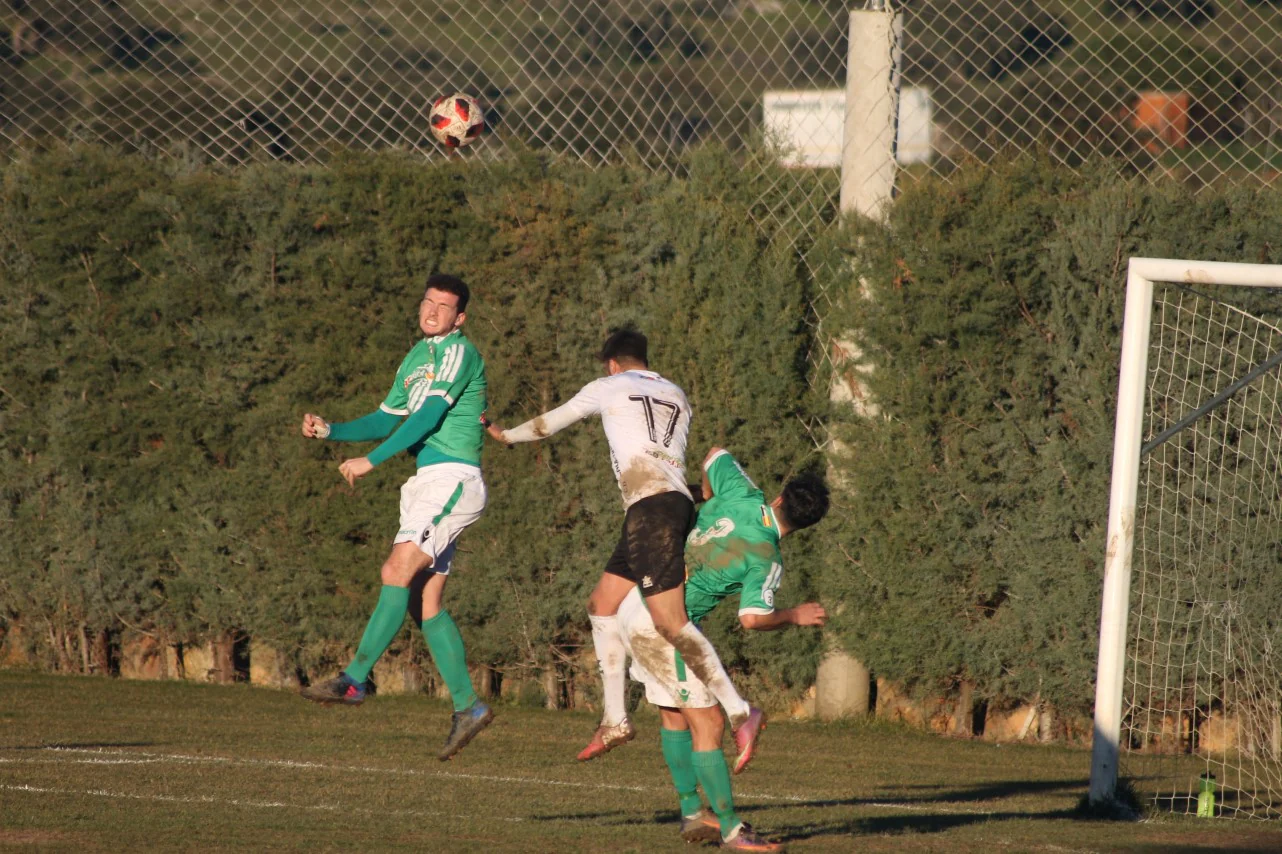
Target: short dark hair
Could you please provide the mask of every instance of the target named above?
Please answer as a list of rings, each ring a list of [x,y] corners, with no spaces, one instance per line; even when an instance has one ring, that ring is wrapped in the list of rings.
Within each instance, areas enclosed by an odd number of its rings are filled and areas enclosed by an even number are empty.
[[[792,530],[800,530],[818,523],[826,514],[829,508],[829,491],[822,478],[815,474],[804,474],[791,479],[784,487],[781,494],[782,500],[779,512],[785,524]]]
[[[618,361],[635,361],[648,367],[647,348],[647,340],[644,334],[634,329],[625,328],[612,331],[605,341],[598,355],[599,361],[604,362],[612,359]]]
[[[470,289],[460,278],[446,274],[437,273],[431,275],[427,278],[424,293],[431,288],[456,295],[458,299],[458,309],[459,313],[465,312],[470,296]]]

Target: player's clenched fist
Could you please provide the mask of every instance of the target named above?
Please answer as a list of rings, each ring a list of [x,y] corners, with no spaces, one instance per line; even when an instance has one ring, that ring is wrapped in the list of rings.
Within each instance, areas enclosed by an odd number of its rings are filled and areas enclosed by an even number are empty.
[[[306,413],[303,418],[302,427],[302,436],[309,438],[314,438],[323,439],[328,437],[330,433],[330,427],[328,423],[319,416],[310,413]]]

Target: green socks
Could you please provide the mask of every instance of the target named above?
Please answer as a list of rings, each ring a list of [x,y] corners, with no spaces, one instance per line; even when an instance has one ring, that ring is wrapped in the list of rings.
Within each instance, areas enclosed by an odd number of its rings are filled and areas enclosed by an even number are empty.
[[[345,671],[346,675],[358,684],[364,683],[377,660],[385,652],[400,629],[408,609],[410,593],[408,588],[383,585],[378,602],[364,632],[355,657]]]
[[[462,711],[470,707],[477,699],[466,667],[463,640],[455,623],[446,611],[442,611],[434,617],[422,622],[422,631],[435,663],[452,697],[455,711]],[[385,652],[400,629],[408,609],[410,594],[409,588],[383,585],[377,604],[363,635],[354,659],[344,672],[356,683],[364,683],[377,660]]]
[[[408,609],[410,594],[409,588],[384,585],[375,609],[368,623],[354,659],[344,672],[357,684],[365,682],[376,661],[385,652],[400,629]],[[477,700],[466,665],[462,638],[456,625],[446,611],[442,611],[434,617],[422,622],[422,630],[436,665],[451,694],[455,711],[462,711],[468,708]]]
[[[692,737],[689,730],[677,730],[661,729],[661,742],[662,752],[669,769],[679,797],[681,814],[684,817],[693,816],[702,809],[702,802],[697,791],[697,781],[693,765]]]
[[[477,700],[466,665],[463,640],[457,627],[447,611],[442,610],[437,615],[422,622],[422,631],[437,668],[451,695],[455,712],[463,711],[473,705]]]
[[[727,837],[741,822],[734,810],[730,776],[723,752],[719,750],[712,751],[692,751],[692,762],[694,772],[720,822],[723,839]]]

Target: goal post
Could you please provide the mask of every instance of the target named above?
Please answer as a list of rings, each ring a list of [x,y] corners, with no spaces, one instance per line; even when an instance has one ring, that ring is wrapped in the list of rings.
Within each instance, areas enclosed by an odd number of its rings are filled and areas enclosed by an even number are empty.
[[[1282,359],[1282,333],[1272,324],[1220,300],[1224,287],[1282,288],[1282,266],[1136,257],[1129,260],[1122,340],[1101,614],[1089,801],[1097,804],[1114,798],[1123,750],[1129,745],[1123,730],[1129,647],[1163,648],[1163,676],[1144,681],[1132,665],[1133,682],[1181,699],[1168,707],[1143,709],[1161,733],[1168,726],[1179,732],[1194,726],[1194,714],[1185,715],[1182,708],[1211,709],[1198,684],[1208,669],[1170,652],[1179,643],[1181,652],[1208,645],[1196,628],[1156,629],[1136,642],[1127,626],[1133,614],[1132,581],[1137,531],[1145,522],[1136,515],[1142,460],[1167,441],[1180,442],[1180,434],[1237,395],[1260,394],[1243,388],[1267,375],[1276,384],[1276,366]],[[1177,595],[1170,593],[1180,582],[1163,580],[1152,612],[1143,615],[1143,632],[1179,611],[1233,610],[1206,584],[1185,585]],[[1191,513],[1190,502],[1207,501],[1207,487],[1187,484],[1190,464],[1178,460],[1147,476],[1149,480],[1177,482],[1168,512]],[[1209,562],[1204,544],[1168,547],[1182,552],[1174,557],[1153,554],[1154,571],[1173,575],[1191,559],[1193,569]],[[1162,404],[1154,411],[1149,353],[1164,346],[1175,369],[1163,370]],[[1203,523],[1200,518],[1191,524],[1163,522],[1151,536],[1155,541],[1171,537],[1170,529],[1181,529],[1183,537]],[[1155,286],[1164,283],[1181,290],[1160,308],[1161,317],[1155,319]],[[1151,336],[1155,325],[1167,324],[1167,316],[1188,324],[1188,331],[1163,328],[1157,343]],[[1242,429],[1217,429],[1232,437],[1260,432],[1258,412],[1250,412],[1256,420]],[[1187,438],[1182,444],[1196,447],[1192,454],[1237,452],[1205,449],[1208,442]],[[1204,536],[1217,541],[1236,523],[1229,519]],[[1226,718],[1227,690],[1216,695],[1216,712]],[[1212,590],[1206,602],[1188,590]],[[1196,738],[1187,737],[1187,752],[1196,752]],[[1184,383],[1177,395],[1168,391],[1174,383]],[[1180,348],[1198,352],[1197,361]],[[1269,637],[1259,642],[1269,650]],[[1132,712],[1143,703],[1132,701]],[[1186,453],[1180,444],[1173,453]]]

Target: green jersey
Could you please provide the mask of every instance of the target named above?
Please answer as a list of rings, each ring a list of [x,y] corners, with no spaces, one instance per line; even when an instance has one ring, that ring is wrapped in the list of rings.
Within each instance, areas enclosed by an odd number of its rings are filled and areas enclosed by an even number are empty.
[[[769,614],[773,612],[775,593],[781,581],[782,559],[779,547],[779,524],[773,509],[765,503],[762,491],[754,484],[731,454],[722,450],[706,462],[705,467],[714,495],[700,509],[686,545],[687,578],[685,592],[688,617],[697,622],[723,599],[737,593],[740,598],[739,614]]]
[[[377,411],[354,421],[331,425],[330,439],[341,441],[385,440],[366,456],[376,466],[404,449],[415,455],[419,467],[445,462],[462,463],[479,466],[484,433],[480,419],[486,407],[486,382],[484,361],[472,343],[459,330],[446,335],[419,341],[403,359],[390,390]]]

